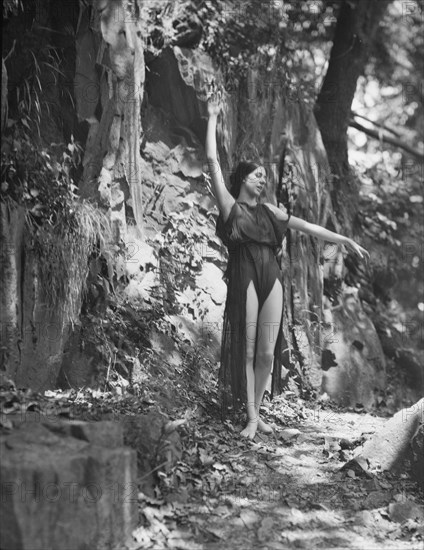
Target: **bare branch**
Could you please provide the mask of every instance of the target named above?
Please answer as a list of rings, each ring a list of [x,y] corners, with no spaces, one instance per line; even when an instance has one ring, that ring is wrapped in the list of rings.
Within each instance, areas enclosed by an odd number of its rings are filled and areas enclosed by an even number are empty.
[[[396,136],[396,137],[401,138],[401,134],[395,130],[392,129],[379,122],[374,121],[368,118],[363,115],[361,115],[352,111],[351,113],[353,117],[358,117],[371,123],[375,126],[383,129],[391,133]]]
[[[408,144],[399,139],[392,137],[383,131],[379,131],[367,128],[356,121],[352,119],[348,125],[364,133],[369,136],[402,149],[409,153],[413,156],[421,161],[424,161],[424,153],[414,148]]]

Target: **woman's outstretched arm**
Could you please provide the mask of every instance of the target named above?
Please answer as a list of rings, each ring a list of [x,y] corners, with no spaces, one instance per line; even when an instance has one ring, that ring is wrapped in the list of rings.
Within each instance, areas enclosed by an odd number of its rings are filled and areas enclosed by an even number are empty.
[[[228,217],[235,200],[230,193],[227,188],[224,181],[222,172],[219,164],[217,155],[216,136],[217,118],[220,111],[220,107],[215,95],[208,102],[208,115],[209,115],[207,128],[205,149],[211,177],[214,194],[217,200],[218,206],[225,222]]]
[[[358,244],[353,240],[347,237],[328,230],[318,225],[307,222],[303,219],[291,216],[287,226],[291,229],[297,230],[315,237],[319,239],[342,245],[344,245],[356,253],[362,258],[369,258],[369,252]]]

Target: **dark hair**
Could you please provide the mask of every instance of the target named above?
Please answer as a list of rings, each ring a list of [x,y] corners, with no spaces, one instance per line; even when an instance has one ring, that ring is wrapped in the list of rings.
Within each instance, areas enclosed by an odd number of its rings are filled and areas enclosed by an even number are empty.
[[[246,176],[247,176],[261,166],[254,162],[244,161],[240,161],[236,169],[230,176],[230,192],[233,197],[237,199],[240,193],[242,183]]]

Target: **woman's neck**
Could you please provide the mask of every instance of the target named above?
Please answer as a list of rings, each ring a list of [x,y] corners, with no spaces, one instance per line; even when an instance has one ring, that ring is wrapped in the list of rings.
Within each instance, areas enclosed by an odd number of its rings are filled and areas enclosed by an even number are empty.
[[[238,202],[242,202],[251,206],[255,206],[258,204],[258,200],[257,197],[251,196],[245,193],[241,192],[240,193],[237,199]]]

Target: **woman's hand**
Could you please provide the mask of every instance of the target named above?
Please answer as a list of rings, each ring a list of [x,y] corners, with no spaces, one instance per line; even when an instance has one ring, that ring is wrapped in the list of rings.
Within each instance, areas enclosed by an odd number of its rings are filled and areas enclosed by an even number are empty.
[[[370,255],[368,251],[359,245],[353,240],[349,238],[346,238],[346,240],[343,244],[350,250],[354,252],[364,259],[369,259]]]
[[[210,96],[208,100],[207,107],[209,117],[214,116],[218,116],[221,110],[220,98],[220,94],[221,93],[217,92]]]
[[[209,117],[213,116],[217,117],[221,110],[221,95],[222,97],[221,91],[219,91],[216,84],[214,80],[208,83],[208,93],[207,108]]]

